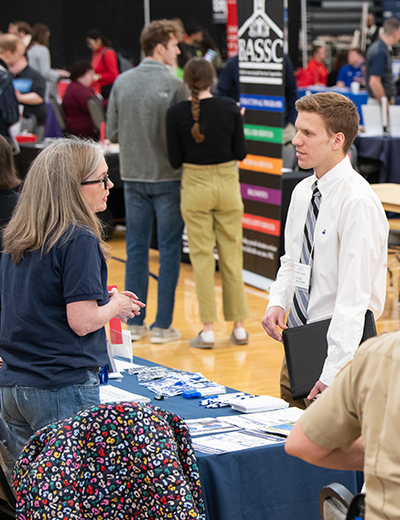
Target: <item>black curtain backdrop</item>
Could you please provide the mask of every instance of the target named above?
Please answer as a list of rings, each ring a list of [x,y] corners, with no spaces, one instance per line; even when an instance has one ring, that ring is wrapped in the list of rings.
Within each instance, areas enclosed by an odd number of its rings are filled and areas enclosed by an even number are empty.
[[[64,36],[63,5],[63,0],[36,0],[33,2],[26,0],[15,1],[1,2],[0,13],[0,31],[7,32],[9,22],[21,20],[26,21],[32,25],[35,23],[44,23],[50,27],[51,33],[50,40],[52,59],[55,67],[59,68],[65,63],[64,48]]]
[[[87,29],[98,28],[111,40],[115,49],[130,54],[134,59],[136,65],[140,60],[139,36],[144,24],[144,4],[142,0],[17,0],[8,1],[2,0],[0,10],[0,31],[6,32],[10,21],[23,20],[31,23],[45,23],[51,28],[50,47],[53,68],[68,68],[78,59],[90,59],[91,55],[85,40]],[[150,20],[179,17],[185,25],[197,24],[208,30],[220,49],[224,60],[226,56],[225,24],[213,24],[212,17],[212,0],[150,0]],[[289,51],[294,67],[298,61],[298,33],[300,22],[300,0],[289,0]]]
[[[6,33],[9,21],[23,20],[28,22],[32,25],[39,22],[47,24],[51,29],[50,48],[52,59],[52,66],[56,68],[69,68],[75,60],[90,58],[91,54],[86,45],[86,33],[88,29],[98,28],[110,39],[115,49],[119,51],[125,51],[133,57],[136,65],[140,60],[140,52],[139,37],[144,24],[144,4],[142,0],[36,0],[16,0],[8,2],[1,2],[0,15],[0,30]],[[194,24],[202,26],[209,31],[223,53],[225,45],[225,24],[215,25],[212,20],[212,0],[150,0],[150,20],[179,17],[186,26]]]

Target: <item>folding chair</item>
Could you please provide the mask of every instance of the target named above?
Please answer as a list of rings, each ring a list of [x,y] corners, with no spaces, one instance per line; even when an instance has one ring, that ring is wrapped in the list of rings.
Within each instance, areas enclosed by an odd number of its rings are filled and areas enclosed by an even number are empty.
[[[51,101],[52,107],[55,113],[57,121],[63,133],[66,131],[66,127],[63,109],[56,99],[52,98]]]
[[[319,497],[320,514],[322,520],[346,520],[348,511],[352,500],[354,496],[346,487],[339,483],[333,483],[322,488]]]
[[[100,134],[101,124],[106,122],[106,117],[104,109],[100,101],[96,98],[88,98],[88,109],[95,129]]]

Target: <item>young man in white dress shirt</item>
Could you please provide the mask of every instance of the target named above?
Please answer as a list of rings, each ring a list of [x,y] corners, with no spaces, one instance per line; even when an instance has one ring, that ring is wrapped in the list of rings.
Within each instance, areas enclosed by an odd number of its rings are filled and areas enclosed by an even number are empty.
[[[305,318],[307,323],[332,318],[327,334],[328,354],[320,377],[306,399],[294,401],[291,394],[285,358],[281,370],[281,396],[291,404],[303,408],[332,382],[339,371],[353,357],[362,337],[366,310],[371,309],[376,320],[381,314],[385,303],[388,223],[381,203],[366,180],[352,168],[347,153],[358,132],[359,118],[354,104],[344,95],[329,92],[316,94],[302,98],[295,103],[299,114],[296,121],[297,133],[293,140],[299,165],[303,169],[314,168],[314,174],[300,182],[294,189],[289,207],[285,232],[285,254],[282,258],[276,281],[271,286],[269,302],[262,324],[268,335],[274,339],[282,342],[281,329],[286,329],[285,314],[291,308],[295,290],[294,275],[299,264],[307,213],[316,180],[320,196],[320,205],[315,227],[312,251],[313,260],[308,280],[303,283],[309,287],[308,305]]]

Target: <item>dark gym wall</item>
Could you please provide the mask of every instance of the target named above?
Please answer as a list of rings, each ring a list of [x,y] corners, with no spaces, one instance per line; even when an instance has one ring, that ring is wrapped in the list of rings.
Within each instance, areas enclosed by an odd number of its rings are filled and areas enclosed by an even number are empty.
[[[35,0],[34,2],[27,0],[12,0],[7,2],[5,1],[1,2],[0,13],[0,31],[7,32],[8,25],[10,21],[24,20],[28,22],[32,25],[35,23],[44,23],[50,27],[52,33],[50,38],[51,44],[52,59],[55,67],[60,67],[64,62],[64,33],[63,10],[63,0]]]
[[[71,66],[73,62],[79,59],[90,58],[90,52],[86,45],[86,31],[91,28],[98,28],[110,39],[117,50],[126,51],[132,55],[136,64],[140,61],[139,36],[144,24],[144,0],[36,0],[16,0],[9,2],[3,1],[0,9],[1,17],[0,31],[6,32],[9,21],[16,20],[23,20],[33,24],[39,22],[47,24],[51,29],[50,46],[53,67],[58,68]],[[212,0],[150,0],[150,19],[155,19],[180,17],[185,25],[192,24],[200,25],[208,30],[216,41],[220,48],[224,46],[224,37],[225,29],[224,25],[215,25],[212,21]]]

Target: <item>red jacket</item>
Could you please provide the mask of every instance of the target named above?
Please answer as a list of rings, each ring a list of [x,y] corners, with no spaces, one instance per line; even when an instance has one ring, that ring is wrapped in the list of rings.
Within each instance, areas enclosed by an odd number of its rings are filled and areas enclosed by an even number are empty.
[[[92,86],[97,93],[101,93],[101,87],[113,84],[119,74],[117,54],[112,49],[102,46],[97,51],[93,52],[91,61],[94,72],[102,77],[97,82],[93,82]]]
[[[309,62],[307,67],[307,71],[312,82],[311,85],[315,85],[318,84],[327,86],[327,80],[328,72],[324,64],[319,62],[313,57]]]

